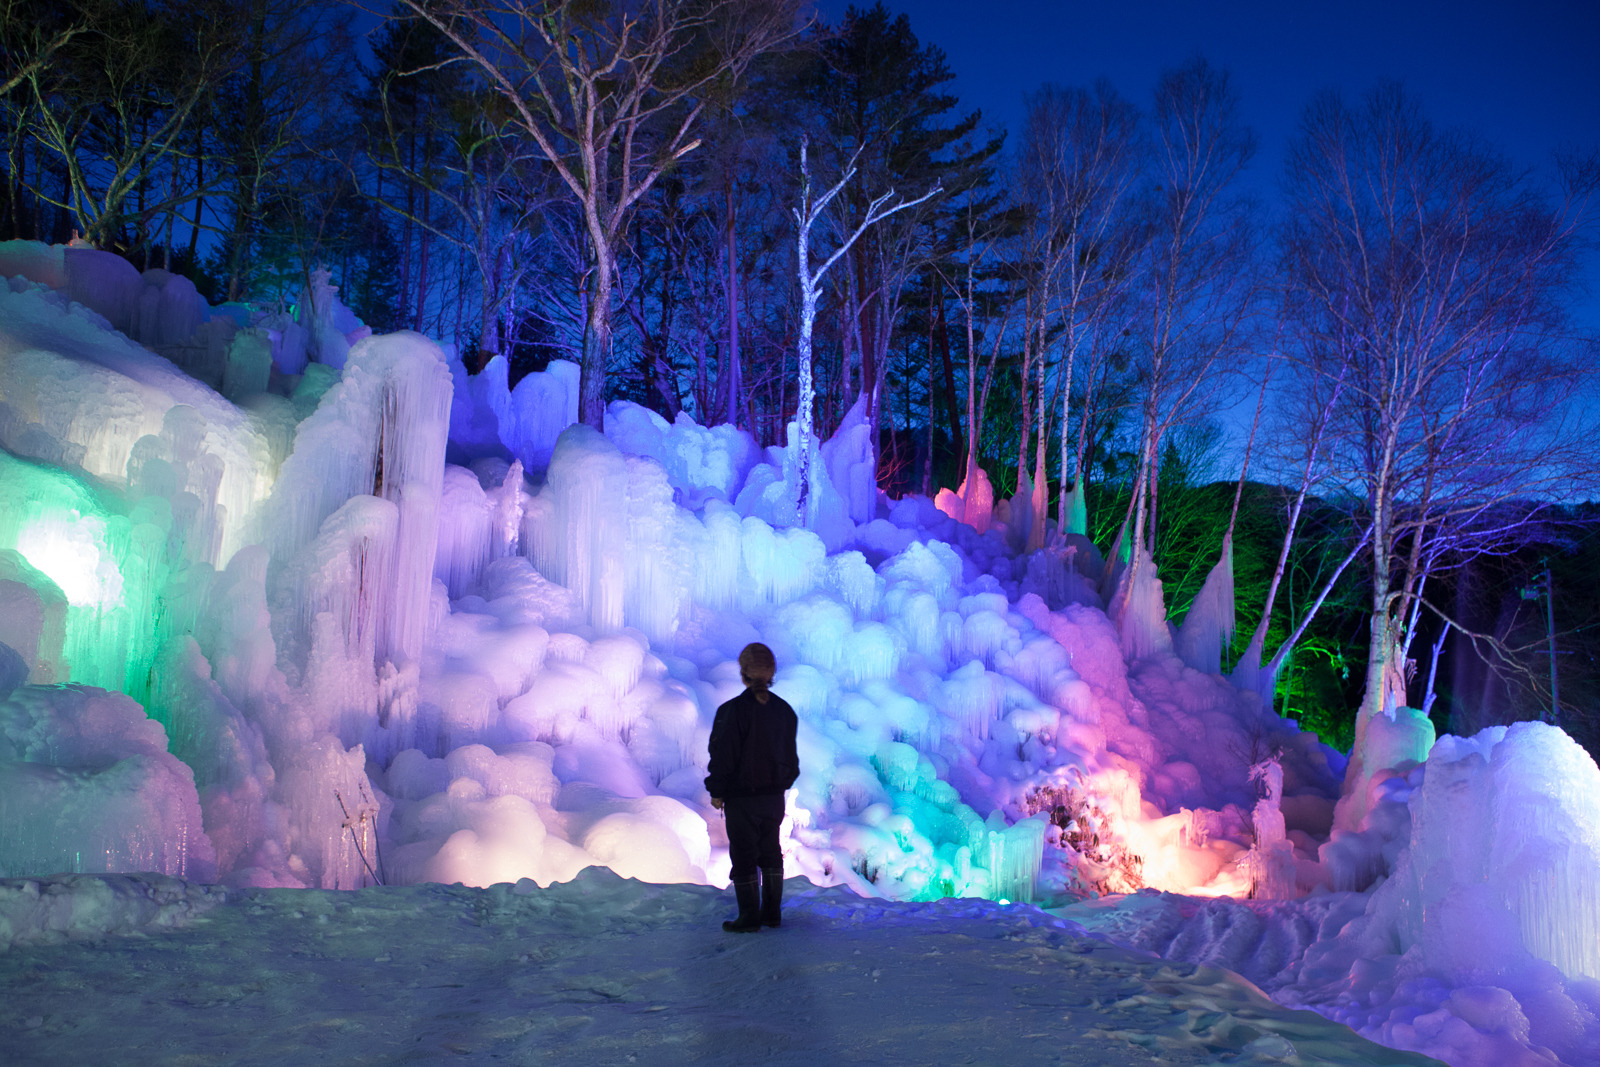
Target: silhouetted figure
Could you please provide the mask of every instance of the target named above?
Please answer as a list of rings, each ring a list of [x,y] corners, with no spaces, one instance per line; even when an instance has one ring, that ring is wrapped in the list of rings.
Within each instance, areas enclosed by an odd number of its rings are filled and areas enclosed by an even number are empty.
[[[740,653],[739,664],[745,692],[718,707],[709,742],[710,761],[705,782],[714,807],[724,812],[730,852],[731,878],[739,908],[738,918],[722,923],[725,931],[754,932],[762,926],[780,926],[783,872],[778,832],[785,812],[784,794],[800,774],[796,747],[797,717],[789,704],[768,690],[775,673],[775,660],[769,647],[753,642]]]

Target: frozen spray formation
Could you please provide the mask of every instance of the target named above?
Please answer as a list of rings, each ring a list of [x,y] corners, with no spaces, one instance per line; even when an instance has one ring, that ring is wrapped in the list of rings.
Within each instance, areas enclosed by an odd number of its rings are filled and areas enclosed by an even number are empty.
[[[1482,997],[1438,1006],[1488,973],[1528,1020],[1516,1047],[1532,1049],[1555,996],[1566,997],[1569,1048],[1595,1026],[1583,983],[1600,972],[1600,771],[1563,733],[1531,724],[1434,744],[1426,719],[1402,708],[1363,736],[1363,777],[1331,834],[1346,761],[1214,671],[1234,614],[1226,567],[1219,567],[1176,636],[1166,620],[1158,568],[1146,555],[1106,562],[1080,531],[1038,540],[1040,500],[992,501],[981,469],[962,493],[889,501],[873,485],[869,431],[858,405],[813,463],[815,528],[795,525],[794,447],[762,449],[745,433],[613,403],[603,433],[575,424],[576,367],[558,362],[509,388],[502,360],[475,376],[421,335],[369,336],[320,277],[294,315],[208,308],[177,281],[64,250],[12,243],[0,254],[0,478],[0,874],[151,870],[232,884],[349,887],[377,881],[560,882],[595,863],[646,881],[726,882],[726,838],[701,784],[713,710],[740,689],[735,656],[752,639],[771,644],[782,666],[774,686],[800,713],[801,770],[783,832],[789,873],[906,901],[961,894],[1012,900],[1149,889],[1282,902],[1329,890],[1365,893],[1307,954],[1295,980],[1391,1043],[1447,1048],[1397,1030],[1419,975],[1447,992],[1431,1007],[1484,1035]],[[1356,1013],[1350,983],[1388,992]],[[1401,959],[1379,975],[1360,960]]]

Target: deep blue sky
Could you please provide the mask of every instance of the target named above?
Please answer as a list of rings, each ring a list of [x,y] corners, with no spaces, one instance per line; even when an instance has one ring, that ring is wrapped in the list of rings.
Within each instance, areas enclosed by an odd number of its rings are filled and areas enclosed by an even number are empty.
[[[1276,173],[1283,143],[1292,134],[1301,109],[1315,91],[1332,86],[1357,96],[1383,78],[1399,78],[1436,121],[1473,128],[1527,166],[1545,163],[1551,148],[1562,142],[1600,145],[1600,2],[1591,0],[1046,0],[887,0],[889,10],[907,14],[920,40],[942,48],[958,78],[954,88],[965,104],[983,109],[985,119],[1011,126],[1020,114],[1022,96],[1047,81],[1079,85],[1105,74],[1125,95],[1143,102],[1159,71],[1199,53],[1232,72],[1246,118],[1262,136],[1262,167]],[[835,23],[848,5],[840,0],[822,0],[818,9]]]
[[[1561,144],[1600,149],[1600,0],[1037,0],[885,0],[890,11],[907,14],[920,41],[943,49],[957,78],[953,88],[968,108],[981,108],[986,122],[1015,127],[1024,95],[1044,83],[1084,84],[1104,74],[1127,96],[1143,105],[1160,70],[1199,54],[1232,72],[1244,116],[1260,135],[1260,151],[1248,182],[1269,200],[1301,111],[1314,92],[1332,86],[1356,98],[1384,77],[1400,80],[1435,122],[1469,128],[1505,151],[1518,166],[1548,169],[1551,150]],[[825,19],[836,24],[848,5],[844,0],[818,0]],[[1600,293],[1590,292],[1582,319],[1600,328]]]

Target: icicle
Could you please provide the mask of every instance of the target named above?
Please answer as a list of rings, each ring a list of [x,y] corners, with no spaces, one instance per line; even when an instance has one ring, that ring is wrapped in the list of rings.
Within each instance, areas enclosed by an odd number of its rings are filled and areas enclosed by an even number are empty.
[[[494,509],[494,540],[490,558],[499,559],[518,554],[524,505],[524,469],[520,460],[514,460],[507,471],[499,488],[491,495]]]
[[[438,538],[438,501],[442,490],[451,393],[450,374],[439,347],[418,334],[403,333],[362,340],[351,349],[342,380],[325,394],[316,412],[300,425],[293,454],[284,462],[274,496],[275,558],[288,561],[315,538],[324,521],[352,497],[371,495],[392,503],[397,512],[388,613],[381,620],[374,651],[382,661],[418,658],[427,623]]]
[[[832,436],[820,445],[819,458],[826,469],[829,481],[842,498],[848,518],[857,525],[874,519],[877,494],[876,470],[872,455],[871,432],[866,413],[867,394],[860,393]]]
[[[1251,767],[1249,773],[1250,781],[1262,783],[1265,793],[1254,806],[1252,820],[1255,841],[1246,861],[1253,879],[1253,896],[1259,899],[1289,899],[1296,895],[1295,864],[1292,844],[1287,840],[1285,819],[1281,809],[1283,785],[1283,770],[1280,757],[1274,756]]]
[[[1108,613],[1117,627],[1123,653],[1130,661],[1172,650],[1171,637],[1166,621],[1162,584],[1157,575],[1157,570],[1147,551],[1140,547],[1137,560],[1120,576]]]
[[[444,473],[438,528],[438,539],[434,575],[444,583],[452,600],[460,598],[475,586],[488,562],[493,558],[498,529],[495,503],[487,497],[474,474],[465,468],[450,465]]]
[[[942,713],[954,719],[960,729],[968,735],[984,740],[988,738],[992,723],[998,717],[1004,701],[1004,681],[1000,676],[986,670],[979,661],[970,661],[948,676],[940,685],[935,696],[936,705]]]
[[[628,457],[594,429],[576,424],[563,432],[551,457],[548,480],[523,523],[532,526],[531,551],[538,570],[579,595],[591,623],[602,633],[612,633],[629,624],[637,627],[653,640],[669,639],[686,615],[693,577],[685,552],[692,539],[691,519],[677,510],[660,464],[644,457]]]
[[[1509,727],[1492,727],[1470,738],[1445,737],[1431,750],[1418,792],[1411,797],[1412,829],[1408,854],[1377,902],[1395,926],[1402,950],[1417,947],[1421,963],[1446,971],[1503,966],[1503,957],[1488,960],[1479,950],[1494,951],[1497,938],[1473,939],[1474,930],[1505,932],[1508,924],[1526,951],[1553,964],[1569,977],[1600,978],[1600,815],[1600,771],[1592,757],[1560,729],[1539,722],[1522,722]]]
[[[980,534],[988,532],[994,505],[993,489],[986,473],[982,468],[974,465],[969,476],[962,484],[959,491],[962,507],[961,520]]]
[[[1023,470],[1016,493],[1009,499],[1009,515],[1007,521],[1007,542],[1013,552],[1020,553],[1026,550],[1034,523],[1034,486],[1030,475]]]
[[[1177,651],[1187,665],[1205,674],[1221,674],[1222,647],[1232,638],[1235,626],[1232,536],[1225,536],[1219,560],[1210,571],[1200,591],[1196,596],[1178,633]]]
[[[595,429],[576,424],[561,434],[550,460],[549,481],[539,497],[552,500],[548,542],[536,545],[535,564],[542,573],[576,593],[596,626],[604,632],[613,632],[623,626],[624,563],[627,535],[626,513],[618,504],[628,498],[627,466],[623,455]]]
[[[1253,638],[1251,643],[1241,655],[1229,677],[1235,688],[1248,692],[1254,692],[1262,698],[1263,707],[1270,710],[1274,706],[1277,670],[1276,664],[1281,662],[1279,655],[1266,665],[1261,664],[1262,648]]]
[[[698,603],[714,610],[728,610],[737,604],[741,566],[727,562],[740,560],[742,553],[742,528],[740,516],[730,505],[717,500],[707,502],[699,527],[700,543],[697,554],[700,564],[694,568],[695,581],[694,598]]]

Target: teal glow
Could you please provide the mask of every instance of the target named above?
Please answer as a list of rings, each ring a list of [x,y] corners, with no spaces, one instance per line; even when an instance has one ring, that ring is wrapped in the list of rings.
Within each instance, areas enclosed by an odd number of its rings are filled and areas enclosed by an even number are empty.
[[[104,520],[94,515],[83,515],[74,508],[65,511],[34,516],[17,532],[15,548],[34,567],[55,582],[72,606],[108,610],[120,604],[123,588],[123,577],[106,544],[107,527]]]

